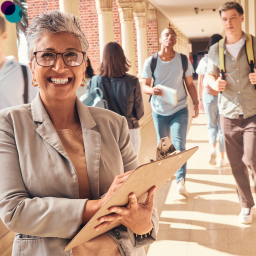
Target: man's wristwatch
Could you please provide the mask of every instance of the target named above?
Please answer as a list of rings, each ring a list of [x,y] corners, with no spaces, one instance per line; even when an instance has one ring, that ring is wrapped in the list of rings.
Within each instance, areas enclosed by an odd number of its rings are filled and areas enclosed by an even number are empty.
[[[202,99],[198,98],[199,101],[202,101]]]

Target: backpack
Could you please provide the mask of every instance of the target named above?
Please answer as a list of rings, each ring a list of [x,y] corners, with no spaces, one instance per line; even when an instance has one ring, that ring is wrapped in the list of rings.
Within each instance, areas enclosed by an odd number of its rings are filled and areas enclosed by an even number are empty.
[[[180,52],[181,57],[183,73],[183,85],[185,90],[186,96],[187,94],[187,90],[184,82],[185,74],[188,68],[188,60],[187,56],[181,53]],[[150,66],[152,74],[153,79],[154,81],[153,80],[153,85],[152,87],[156,86],[155,85],[155,79],[154,72],[156,68],[158,55],[158,52],[157,52],[152,55],[152,60]],[[150,102],[152,95],[151,95],[149,99],[149,103]]]
[[[108,109],[108,105],[106,100],[103,99],[103,91],[99,88],[98,83],[100,82],[98,78],[102,78],[99,76],[93,76],[90,82],[89,81],[90,91],[81,96],[80,99],[83,104],[87,106],[99,107],[100,108]]]
[[[22,71],[23,75],[24,83],[24,95],[23,93],[24,104],[27,104],[28,102],[28,79],[27,68],[26,66],[21,64]]]
[[[247,56],[247,60],[251,70],[251,73],[254,73],[254,67],[255,63],[253,45],[253,39],[252,35],[248,34],[247,33],[248,38],[246,41],[245,45],[245,49]],[[224,39],[221,39],[219,42],[219,62],[220,72],[223,80],[225,80],[225,63],[224,48],[220,45],[222,45]],[[255,87],[256,90],[256,85],[254,85]]]

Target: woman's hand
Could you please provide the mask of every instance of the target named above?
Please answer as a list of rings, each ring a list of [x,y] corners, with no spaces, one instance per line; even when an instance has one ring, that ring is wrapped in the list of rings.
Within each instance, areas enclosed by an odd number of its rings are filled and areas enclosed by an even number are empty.
[[[104,216],[99,218],[98,220],[101,224],[94,228],[98,230],[111,224],[118,222],[130,229],[134,233],[139,235],[147,233],[152,229],[152,223],[151,219],[154,203],[154,195],[156,188],[154,185],[148,192],[147,200],[143,203],[138,203],[135,193],[131,193],[128,198],[129,198],[128,205],[124,207],[120,207],[114,206],[107,209],[114,214]]]
[[[120,175],[116,176],[109,189],[108,190],[108,191],[104,197],[102,198],[103,204],[111,197],[124,182],[132,173],[134,171],[132,170],[129,171],[124,173]]]
[[[130,175],[133,171],[132,169],[131,171],[129,171],[120,175],[116,176],[109,189],[105,196],[98,200],[88,200],[85,205],[82,223],[84,226],[94,215],[104,204],[115,192],[123,183]]]

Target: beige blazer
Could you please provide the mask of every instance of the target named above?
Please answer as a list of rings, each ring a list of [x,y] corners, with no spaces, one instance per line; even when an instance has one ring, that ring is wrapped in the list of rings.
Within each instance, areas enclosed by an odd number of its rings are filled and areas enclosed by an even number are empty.
[[[38,94],[34,101],[30,104],[9,108],[0,111],[0,216],[5,225],[11,230],[17,233],[13,246],[13,256],[25,255],[42,256],[63,256],[72,255],[72,250],[64,253],[64,248],[76,234],[81,224],[86,199],[79,199],[78,181],[76,171],[65,150]],[[99,199],[101,195],[106,193],[116,175],[136,168],[139,164],[130,140],[126,119],[108,110],[84,106],[77,97],[76,104],[82,128],[83,136],[90,186],[93,199]],[[146,255],[141,247],[151,243],[155,240],[158,229],[158,219],[155,207],[151,218],[155,227],[152,237],[146,238],[140,243],[131,235],[131,231],[122,226],[118,228],[120,232],[110,231],[106,233],[115,240],[122,255]],[[119,232],[120,236],[114,236]]]

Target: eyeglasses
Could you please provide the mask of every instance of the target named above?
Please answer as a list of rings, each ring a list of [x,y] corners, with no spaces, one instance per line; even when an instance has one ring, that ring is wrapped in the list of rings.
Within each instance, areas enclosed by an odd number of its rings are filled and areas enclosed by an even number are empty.
[[[166,33],[162,35],[167,38],[170,36],[170,37],[175,39],[176,37],[177,39],[177,35],[173,34]]]
[[[55,63],[57,59],[57,55],[61,54],[64,62],[64,63],[68,66],[74,67],[79,66],[83,63],[86,53],[85,52],[75,51],[69,51],[62,53],[58,53],[47,51],[37,51],[39,52],[34,52],[35,57],[38,65],[46,67],[53,66]]]

